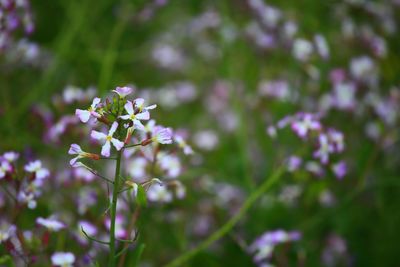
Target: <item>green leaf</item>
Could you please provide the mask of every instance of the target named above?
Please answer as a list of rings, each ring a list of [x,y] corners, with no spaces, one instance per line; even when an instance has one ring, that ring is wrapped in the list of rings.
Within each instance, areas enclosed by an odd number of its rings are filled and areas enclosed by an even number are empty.
[[[7,266],[13,267],[15,266],[12,259],[9,255],[3,255],[5,256],[1,256],[0,259],[0,264],[4,264],[8,263]]]
[[[135,250],[134,253],[133,261],[133,265],[131,266],[138,266],[140,261],[141,256],[145,248],[145,244],[143,243],[141,244],[139,244]]]
[[[146,192],[142,185],[139,184],[138,186],[137,195],[137,202],[139,206],[146,206],[147,204],[147,199]]]

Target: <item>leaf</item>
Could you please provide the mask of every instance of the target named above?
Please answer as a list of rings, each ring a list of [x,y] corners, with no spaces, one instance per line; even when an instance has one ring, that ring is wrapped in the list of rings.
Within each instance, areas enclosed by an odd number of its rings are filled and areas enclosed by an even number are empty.
[[[133,263],[132,267],[133,266],[138,266],[139,264],[140,259],[143,252],[145,248],[145,244],[143,243],[141,244],[139,244],[134,252]]]
[[[138,186],[137,197],[137,202],[139,206],[146,206],[147,204],[147,199],[146,192],[142,185],[139,184]]]
[[[1,257],[0,258],[0,264],[4,264],[8,263],[7,267],[8,266],[13,267],[15,266],[12,259],[9,255],[5,255]]]

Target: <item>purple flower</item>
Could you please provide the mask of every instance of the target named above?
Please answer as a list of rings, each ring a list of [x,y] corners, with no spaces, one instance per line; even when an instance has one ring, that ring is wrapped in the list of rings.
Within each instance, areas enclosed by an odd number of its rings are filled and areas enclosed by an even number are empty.
[[[101,99],[99,98],[94,98],[94,99],[90,107],[86,110],[76,109],[76,111],[75,113],[83,123],[84,123],[88,122],[91,116],[95,118],[100,118],[101,116],[96,110],[99,103],[100,103]]]
[[[343,161],[341,161],[337,163],[332,165],[332,170],[335,175],[338,179],[343,179],[343,178],[347,173],[347,164]]]
[[[91,135],[92,138],[101,141],[105,141],[103,147],[102,145],[101,155],[108,157],[110,156],[111,142],[117,150],[121,150],[124,145],[124,143],[119,140],[115,138],[113,138],[113,136],[115,132],[118,127],[118,123],[114,122],[111,127],[108,134],[107,135],[101,132],[95,131],[97,130],[92,130]]]
[[[84,152],[79,145],[75,144],[71,144],[68,154],[73,155],[77,155],[76,157],[70,160],[70,165],[73,166],[74,166],[77,161],[78,160],[82,158],[91,158],[97,160],[99,159],[99,156],[95,154]]]
[[[151,110],[156,108],[158,106],[155,104],[148,106],[144,106],[144,104],[145,100],[142,98],[138,98],[134,100],[135,107],[139,110],[139,112]]]
[[[328,163],[329,158],[329,154],[333,152],[334,151],[334,147],[333,146],[329,141],[328,136],[325,134],[320,134],[319,137],[319,148],[318,150],[314,152],[314,157],[320,159],[321,163],[326,164]]]
[[[320,130],[321,128],[321,123],[317,120],[316,120],[314,115],[312,114],[307,113],[303,114],[300,114],[301,117],[293,122],[292,123],[292,128],[298,136],[305,139],[310,130]]]
[[[52,231],[57,232],[65,227],[64,223],[61,222],[57,220],[49,218],[45,218],[40,217],[36,219],[36,223],[47,228],[48,230]]]
[[[302,162],[302,159],[300,157],[294,156],[290,156],[287,161],[287,168],[289,172],[292,172],[298,170]]]
[[[158,143],[163,144],[170,144],[173,142],[172,137],[173,137],[173,133],[171,128],[167,128],[160,126],[155,126],[152,132],[152,140]]]
[[[133,88],[126,86],[124,87],[116,87],[116,89],[112,91],[116,93],[120,96],[120,98],[124,98],[129,95],[134,92]]]

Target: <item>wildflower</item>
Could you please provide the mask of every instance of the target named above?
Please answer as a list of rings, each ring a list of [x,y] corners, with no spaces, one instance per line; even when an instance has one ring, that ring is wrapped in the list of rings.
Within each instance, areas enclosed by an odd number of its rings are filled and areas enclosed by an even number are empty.
[[[105,141],[104,145],[102,146],[101,155],[108,157],[110,156],[111,142],[117,150],[121,150],[124,145],[124,143],[115,138],[113,138],[113,136],[118,127],[118,123],[114,122],[111,127],[108,134],[107,135],[101,132],[95,131],[97,130],[92,130],[91,135],[92,138],[97,140],[104,141]]]
[[[165,171],[167,176],[170,178],[176,178],[181,172],[181,164],[178,157],[173,155],[168,155],[161,153],[159,153],[160,161],[160,167]]]
[[[124,98],[129,95],[133,92],[133,88],[126,86],[124,87],[116,87],[116,89],[112,91],[116,93],[120,96],[120,98]]]
[[[346,110],[351,109],[355,106],[355,96],[356,88],[354,83],[336,83],[334,86],[333,103],[338,109],[342,109]]]
[[[347,166],[345,162],[343,161],[341,161],[333,165],[332,166],[332,170],[335,175],[338,179],[341,179],[346,175],[347,171]]]
[[[304,39],[296,39],[293,44],[293,50],[292,52],[294,57],[299,60],[302,61],[307,61],[310,57],[313,51],[313,47],[311,43],[308,41]]]
[[[152,140],[158,143],[163,144],[170,144],[173,142],[172,139],[173,134],[171,128],[167,128],[160,126],[155,126],[152,132]]]
[[[102,99],[95,97],[90,107],[86,110],[76,109],[76,110],[75,114],[78,116],[81,121],[81,122],[85,123],[89,121],[90,117],[92,116],[95,118],[99,118],[101,117],[100,113],[97,112],[97,107],[101,100]]]
[[[313,114],[305,113],[306,114],[301,114],[301,118],[292,122],[292,128],[299,137],[304,138],[306,137],[310,130],[317,130],[321,129],[321,123],[317,120],[316,120],[314,115]]]
[[[64,223],[61,222],[57,220],[49,218],[45,218],[40,217],[36,219],[36,223],[47,228],[50,232],[51,231],[57,232],[65,227]]]
[[[126,181],[125,184],[128,185],[131,189],[131,191],[134,197],[138,196],[137,195],[138,189],[138,184],[134,182],[130,181]]]
[[[28,192],[20,191],[18,195],[18,201],[22,203],[26,203],[29,209],[35,209],[37,205],[37,202],[36,202],[34,193],[30,192]]]
[[[288,160],[287,161],[287,168],[289,172],[293,172],[297,170],[300,166],[302,162],[302,159],[300,157],[294,156],[290,156]]]
[[[318,162],[312,161],[310,161],[306,163],[305,168],[308,171],[313,174],[317,176],[323,176],[324,172],[323,168],[321,166]]]
[[[0,179],[4,178],[6,175],[6,173],[11,171],[12,170],[12,166],[10,165],[8,161],[2,161],[0,164]]]
[[[140,130],[145,131],[145,127],[143,125],[140,121],[141,120],[149,120],[150,116],[149,112],[148,111],[144,109],[144,111],[138,111],[140,112],[135,114],[135,113],[132,101],[127,101],[127,102],[124,107],[126,111],[129,114],[120,116],[121,119],[127,120],[131,120],[133,124],[134,127]]]
[[[141,157],[139,157],[131,160],[127,165],[127,171],[129,175],[138,180],[141,181],[145,178],[146,178],[146,167],[148,162],[147,162],[145,158]]]
[[[194,136],[194,142],[196,143],[197,147],[210,151],[214,149],[218,144],[219,140],[217,135],[214,131],[210,130],[205,130],[203,131],[197,132]]]
[[[318,52],[321,57],[325,59],[329,58],[329,54],[330,54],[328,45],[326,40],[325,37],[319,34],[318,34],[314,36],[314,40],[317,52]]]
[[[179,135],[175,135],[174,138],[175,142],[177,143],[179,147],[183,149],[184,154],[189,155],[194,153],[192,149],[186,142],[183,138],[183,137]]]
[[[144,104],[144,99],[142,98],[138,98],[134,100],[135,107],[138,109],[139,113],[143,112],[141,111],[146,111],[154,109],[158,106],[155,104],[148,106],[145,107]]]
[[[79,145],[75,144],[71,144],[68,154],[73,155],[77,155],[76,157],[70,160],[70,165],[73,166],[77,161],[78,160],[82,158],[90,158],[96,160],[98,160],[100,157],[96,154],[88,153],[83,151]]]
[[[343,152],[345,146],[344,141],[344,134],[334,129],[329,129],[328,134],[329,138],[331,141],[335,151],[336,152],[338,153]]]
[[[263,263],[268,260],[271,256],[276,245],[278,245],[282,243],[286,243],[292,241],[296,241],[300,239],[301,235],[298,231],[287,232],[283,230],[277,230],[273,231],[265,233],[259,237],[250,245],[249,250],[251,253],[255,253],[253,260],[259,264]],[[264,263],[268,266],[270,264]]]
[[[167,188],[157,183],[153,185],[152,185],[147,192],[147,199],[148,197],[149,201],[156,202],[168,203],[172,201],[173,196],[171,192],[167,190]]]
[[[334,151],[334,147],[333,146],[329,141],[328,136],[325,134],[320,134],[319,139],[319,148],[318,150],[314,152],[314,157],[319,158],[321,162],[321,163],[325,164],[328,163],[329,158],[329,154],[333,152]]]
[[[51,257],[52,264],[56,266],[67,267],[72,267],[74,262],[75,262],[75,255],[70,252],[55,252]]]
[[[16,226],[14,225],[12,225],[4,221],[0,223],[0,244],[1,244],[5,241],[6,241],[14,235],[16,231]]]
[[[11,151],[9,152],[5,152],[2,157],[6,160],[11,163],[15,161],[19,158],[19,154],[15,152]]]
[[[47,169],[42,167],[42,164],[40,160],[36,160],[36,161],[31,162],[26,165],[25,166],[24,170],[30,173],[34,173],[36,178],[40,180],[44,179],[49,176],[49,172]]]

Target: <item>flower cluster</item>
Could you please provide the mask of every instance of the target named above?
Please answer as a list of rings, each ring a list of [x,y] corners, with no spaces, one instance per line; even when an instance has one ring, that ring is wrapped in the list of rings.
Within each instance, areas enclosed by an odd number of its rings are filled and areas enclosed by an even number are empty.
[[[5,0],[0,2],[0,52],[1,52],[8,47],[13,38],[13,33],[20,28],[23,28],[23,31],[27,34],[31,34],[34,30],[34,25],[32,20],[32,16],[30,8],[30,4],[28,0]]]
[[[280,244],[290,242],[297,241],[301,238],[301,234],[296,231],[289,232],[282,230],[277,230],[273,231],[269,231],[265,233],[259,237],[250,245],[249,250],[250,253],[254,254],[253,261],[259,266],[267,267],[268,266],[272,267],[273,265],[270,264],[270,260],[273,254],[275,247]]]

